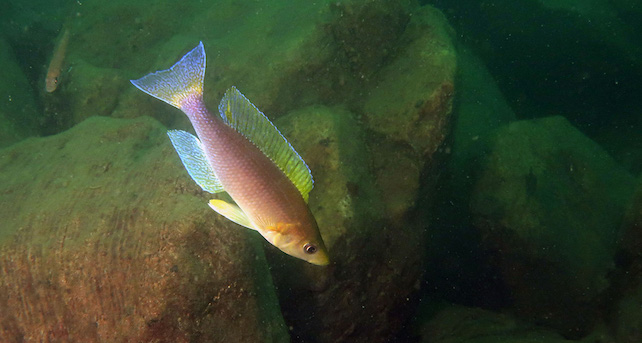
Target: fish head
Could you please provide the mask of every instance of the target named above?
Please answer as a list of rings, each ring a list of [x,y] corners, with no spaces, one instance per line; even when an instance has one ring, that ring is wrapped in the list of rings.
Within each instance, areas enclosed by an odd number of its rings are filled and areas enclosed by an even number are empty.
[[[47,86],[45,87],[47,92],[51,93],[51,92],[55,91],[58,85],[58,77],[56,76],[52,77],[48,77],[47,76],[45,84]]]
[[[272,244],[287,254],[316,265],[328,265],[330,261],[327,250],[317,228],[316,223],[306,225],[299,223],[284,223],[280,222],[273,226],[262,232],[265,238]]]

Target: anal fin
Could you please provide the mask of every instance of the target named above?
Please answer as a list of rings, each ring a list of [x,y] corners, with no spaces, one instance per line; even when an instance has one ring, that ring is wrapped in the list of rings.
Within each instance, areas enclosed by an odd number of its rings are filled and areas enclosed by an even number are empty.
[[[235,223],[250,229],[256,230],[247,216],[238,206],[219,199],[212,199],[208,204],[212,209],[229,220]]]

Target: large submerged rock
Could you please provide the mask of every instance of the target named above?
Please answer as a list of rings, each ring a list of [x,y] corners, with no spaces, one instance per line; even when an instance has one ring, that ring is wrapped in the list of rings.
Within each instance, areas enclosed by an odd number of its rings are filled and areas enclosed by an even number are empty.
[[[143,117],[135,120],[91,118],[69,131],[48,138],[30,139],[0,151],[0,218],[0,336],[3,342],[43,341],[58,342],[116,342],[125,341],[148,342],[285,342],[289,340],[258,237],[255,233],[236,227],[207,208],[207,198],[189,178],[167,138],[163,126],[153,119]]]
[[[471,204],[474,225],[480,230],[485,248],[491,253],[503,279],[511,293],[514,310],[521,315],[559,329],[565,335],[576,337],[589,331],[597,320],[600,309],[599,297],[609,286],[607,276],[614,267],[614,259],[622,216],[632,193],[636,181],[601,148],[570,125],[568,121],[559,116],[535,120],[514,122],[498,130],[490,145],[491,150],[484,163],[475,186]]]

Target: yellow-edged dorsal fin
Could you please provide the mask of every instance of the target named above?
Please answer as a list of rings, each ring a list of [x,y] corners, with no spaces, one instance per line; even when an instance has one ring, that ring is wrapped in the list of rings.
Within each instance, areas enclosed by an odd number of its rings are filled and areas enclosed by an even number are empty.
[[[309,193],[313,187],[313,179],[308,166],[285,138],[264,114],[260,111],[244,96],[234,87],[227,90],[219,105],[219,111],[222,118],[225,123],[240,133],[252,142],[269,158],[277,165],[297,188],[307,203]]]

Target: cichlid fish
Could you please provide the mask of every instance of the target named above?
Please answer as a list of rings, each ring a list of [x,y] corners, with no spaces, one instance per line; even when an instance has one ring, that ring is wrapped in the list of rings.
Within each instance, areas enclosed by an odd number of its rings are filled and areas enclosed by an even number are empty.
[[[45,82],[45,88],[47,92],[51,93],[57,89],[66,53],[67,46],[69,41],[69,29],[65,29],[53,52],[52,58],[48,67]]]
[[[240,225],[257,231],[269,242],[287,254],[317,265],[327,265],[329,261],[327,251],[318,229],[317,224],[307,205],[308,195],[313,186],[313,179],[309,169],[303,160],[267,117],[234,87],[227,90],[218,108],[220,116],[211,115],[203,103],[203,83],[207,58],[201,41],[200,44],[169,69],[155,72],[130,82],[140,90],[181,110],[188,116],[198,137],[184,131],[170,130],[168,135],[184,166],[194,181],[204,190],[211,193],[227,192],[235,203],[231,203],[218,199],[210,200],[209,206],[224,217]]]

